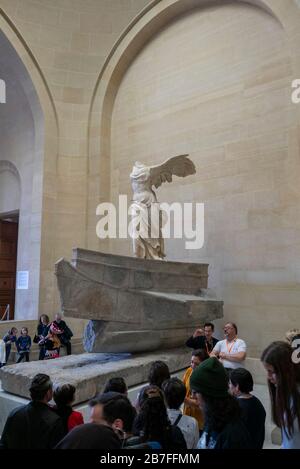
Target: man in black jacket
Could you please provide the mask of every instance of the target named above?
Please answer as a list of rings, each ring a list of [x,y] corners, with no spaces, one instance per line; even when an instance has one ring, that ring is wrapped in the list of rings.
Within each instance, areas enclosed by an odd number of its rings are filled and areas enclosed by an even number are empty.
[[[73,335],[72,331],[71,331],[64,320],[62,320],[62,315],[59,313],[55,315],[55,320],[53,323],[56,327],[62,331],[62,334],[58,335],[59,339],[61,342],[62,346],[65,346],[67,351],[67,355],[71,355],[71,339]]]
[[[214,325],[211,323],[205,323],[204,329],[197,329],[194,333],[186,342],[186,346],[194,349],[205,349],[209,355],[210,354],[218,341],[213,335],[214,329]]]
[[[33,378],[30,389],[31,401],[29,404],[17,408],[12,411],[8,417],[1,437],[0,444],[0,449],[51,449],[64,437],[65,433],[62,420],[47,404],[52,398],[52,383],[49,376],[44,374],[38,374]]]
[[[132,427],[136,415],[136,411],[127,397],[123,394],[111,391],[102,394],[90,401],[89,404],[91,410],[90,417],[91,423],[80,425],[70,431],[66,436],[56,447],[58,449],[104,449],[108,450],[113,449],[118,449],[126,445],[127,439],[132,436]]]

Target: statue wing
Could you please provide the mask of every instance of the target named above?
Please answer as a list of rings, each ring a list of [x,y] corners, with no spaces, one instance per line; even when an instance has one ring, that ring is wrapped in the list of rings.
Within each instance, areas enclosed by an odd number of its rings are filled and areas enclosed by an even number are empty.
[[[196,173],[196,169],[194,163],[189,159],[187,154],[186,154],[168,158],[164,163],[150,167],[150,178],[151,186],[154,185],[157,189],[163,182],[172,182],[172,176],[175,175],[179,177],[185,177]]]

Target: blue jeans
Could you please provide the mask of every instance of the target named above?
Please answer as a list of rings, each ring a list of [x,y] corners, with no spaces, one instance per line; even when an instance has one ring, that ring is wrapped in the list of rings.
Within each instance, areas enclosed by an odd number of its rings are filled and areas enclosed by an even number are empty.
[[[29,352],[22,352],[18,354],[20,355],[19,356],[17,362],[18,363],[20,363],[23,359],[24,357],[26,360],[26,362],[29,362]]]

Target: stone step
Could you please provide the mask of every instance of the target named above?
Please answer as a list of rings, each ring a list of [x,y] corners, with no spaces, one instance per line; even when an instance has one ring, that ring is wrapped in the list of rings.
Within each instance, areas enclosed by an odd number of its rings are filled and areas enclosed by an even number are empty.
[[[92,279],[63,259],[56,263],[56,272],[62,303],[62,308],[66,316],[116,323],[118,330],[125,330],[129,328],[133,330],[141,330],[170,328],[170,319],[172,322],[172,328],[189,327],[194,327],[203,322],[221,318],[223,314],[223,302],[206,296],[182,293],[125,288],[109,285],[103,282]]]
[[[208,264],[203,264],[184,262],[172,262],[135,258],[136,257],[122,256],[76,248],[73,249],[72,262],[73,266],[85,274],[91,279],[102,282],[108,285],[125,288],[144,289],[172,291],[181,291],[189,293],[197,293],[203,288],[207,288],[208,276]]]
[[[211,297],[205,296],[205,290],[203,290],[198,294],[194,294],[182,293],[162,291],[158,291],[144,290],[144,289],[139,291],[139,293],[155,297],[170,300],[168,301],[178,302],[182,304],[189,303],[189,304],[210,303],[220,303],[220,301],[215,299]]]
[[[151,353],[134,355],[126,354],[103,354],[99,353],[93,354],[83,354],[58,358],[54,360],[34,361],[7,366],[0,369],[0,379],[2,382],[2,389],[8,393],[27,398],[29,398],[29,386],[33,376],[39,373],[45,373],[50,376],[54,384],[71,383],[76,387],[75,404],[82,402],[86,402],[98,393],[102,391],[104,386],[108,379],[120,376],[124,378],[128,386],[133,386],[147,381],[150,368],[152,363],[156,360],[162,360],[167,364],[171,372],[184,369],[189,365],[190,359],[190,350],[184,348]]]

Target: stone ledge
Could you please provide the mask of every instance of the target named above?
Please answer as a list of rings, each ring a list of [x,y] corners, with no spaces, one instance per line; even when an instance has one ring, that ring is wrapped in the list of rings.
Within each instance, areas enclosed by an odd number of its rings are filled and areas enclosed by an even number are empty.
[[[2,387],[4,391],[22,397],[29,398],[29,386],[32,379],[37,373],[45,373],[49,375],[55,384],[62,383],[72,383],[76,388],[76,397],[75,404],[87,401],[96,394],[102,391],[104,385],[108,379],[118,376],[122,376],[126,381],[128,386],[133,386],[147,381],[149,370],[152,363],[156,360],[161,360],[167,363],[171,372],[174,372],[185,368],[189,365],[191,352],[185,348],[179,348],[165,351],[134,355],[124,354],[87,354],[73,355],[52,360],[23,363],[3,367],[0,371],[0,378],[2,381]]]

